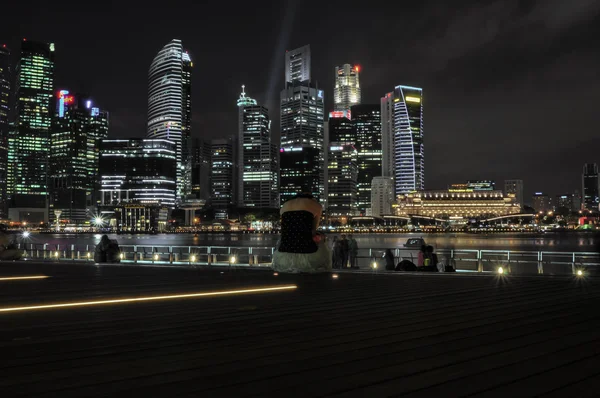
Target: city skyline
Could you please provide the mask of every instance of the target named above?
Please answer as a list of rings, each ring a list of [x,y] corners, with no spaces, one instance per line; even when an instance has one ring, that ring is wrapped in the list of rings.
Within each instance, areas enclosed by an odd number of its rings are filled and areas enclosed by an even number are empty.
[[[186,25],[167,18],[163,28],[129,35],[106,33],[98,27],[105,22],[102,18],[79,21],[73,12],[61,14],[60,10],[44,7],[25,10],[22,5],[7,5],[7,23],[0,28],[0,42],[8,44],[14,56],[22,37],[56,43],[56,86],[69,87],[88,93],[111,114],[111,137],[145,136],[147,69],[159,48],[174,37],[180,38],[192,54],[203,56],[192,84],[203,89],[194,99],[192,136],[207,139],[236,132],[235,108],[230,101],[243,83],[256,88],[254,97],[270,109],[275,134],[278,138],[278,93],[283,88],[284,72],[281,60],[286,50],[310,43],[312,60],[311,77],[325,92],[325,113],[333,109],[333,73],[335,66],[349,63],[361,65],[362,103],[374,103],[394,86],[402,84],[421,86],[426,91],[427,135],[427,188],[441,188],[453,182],[469,179],[524,179],[525,199],[538,190],[555,195],[579,189],[582,163],[599,161],[593,150],[600,139],[594,136],[598,120],[590,100],[600,85],[596,75],[598,56],[591,51],[600,9],[590,2],[566,5],[556,2],[532,2],[526,7],[516,3],[490,3],[475,7],[471,1],[451,9],[439,1],[403,9],[402,21],[409,28],[424,27],[417,38],[406,40],[402,54],[393,54],[388,50],[394,41],[383,36],[391,28],[382,22],[373,32],[352,25],[342,29],[355,46],[332,46],[335,38],[319,28],[306,29],[298,23],[311,8],[310,2],[301,8],[289,1],[259,17],[277,22],[268,32],[257,28],[252,46],[234,46],[240,31],[245,28],[244,7],[228,18],[206,19],[199,32],[197,24]],[[80,37],[56,34],[49,27],[66,22],[74,30],[85,25],[91,34]],[[225,23],[226,31],[214,44],[201,38],[203,30]],[[361,11],[341,10],[354,18],[390,18],[371,9]],[[112,19],[126,23],[135,10],[126,6]],[[118,40],[136,42],[134,57],[128,45],[117,45]],[[233,59],[245,58],[245,68],[239,69]],[[445,21],[439,29],[427,28],[437,21]],[[107,61],[127,58],[125,64]],[[322,6],[320,14],[327,15],[328,6]],[[564,131],[577,131],[575,143],[572,134]],[[27,20],[18,17],[27,11]],[[411,63],[403,62],[404,57],[410,57]],[[569,98],[579,99],[576,106]],[[527,36],[527,40],[512,39]]]

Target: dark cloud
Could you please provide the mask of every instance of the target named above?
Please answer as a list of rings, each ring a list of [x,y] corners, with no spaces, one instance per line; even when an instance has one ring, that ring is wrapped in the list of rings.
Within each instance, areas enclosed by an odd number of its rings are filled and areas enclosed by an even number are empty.
[[[101,6],[68,0],[57,3],[36,1],[3,5],[3,23],[0,27],[0,39],[16,47],[20,37],[57,42],[57,83],[62,87],[91,94],[99,105],[111,111],[111,135],[116,136],[142,136],[145,132],[146,114],[147,70],[156,52],[172,38],[181,38],[194,59],[193,94],[193,134],[208,139],[237,133],[236,101],[243,83],[250,95],[269,106],[275,130],[278,134],[278,101],[283,82],[284,50],[306,44],[312,45],[313,77],[325,91],[330,109],[335,65],[355,62],[362,66],[361,80],[364,103],[376,103],[397,84],[417,85],[425,88],[426,186],[434,188],[471,178],[524,178],[527,192],[543,190],[556,193],[578,189],[583,162],[599,162],[597,133],[600,119],[597,109],[600,90],[598,38],[600,31],[600,1],[522,0],[472,1],[431,0],[418,2],[372,3],[350,0],[342,3],[310,0],[211,3],[174,0],[160,5],[104,2]]]

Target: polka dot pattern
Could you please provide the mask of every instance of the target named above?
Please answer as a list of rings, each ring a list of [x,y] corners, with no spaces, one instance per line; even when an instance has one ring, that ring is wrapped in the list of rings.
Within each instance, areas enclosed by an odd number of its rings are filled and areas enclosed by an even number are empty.
[[[312,231],[314,216],[311,212],[303,210],[297,211],[288,211],[283,213],[281,219],[281,244],[279,248],[279,252],[300,253],[316,253],[318,248],[317,245],[313,240]]]

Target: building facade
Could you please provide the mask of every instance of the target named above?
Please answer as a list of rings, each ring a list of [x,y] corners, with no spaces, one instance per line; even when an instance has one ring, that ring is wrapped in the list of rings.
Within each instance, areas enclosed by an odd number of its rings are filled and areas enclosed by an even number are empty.
[[[201,139],[195,138],[192,143],[192,176],[191,185],[192,197],[195,199],[200,199],[206,201],[210,198],[211,193],[210,188],[211,162],[211,144]]]
[[[176,199],[176,143],[168,140],[158,139],[106,139],[100,141],[100,159],[99,164],[100,186],[100,207],[104,210],[112,207],[130,205],[171,209],[175,207]]]
[[[234,137],[223,139],[213,139],[211,142],[211,198],[212,206],[217,209],[227,209],[228,207],[237,205],[236,201],[237,197],[238,180],[237,153],[237,139]]]
[[[361,90],[359,80],[360,67],[357,65],[353,66],[349,64],[345,64],[342,66],[336,66],[335,71],[334,102],[334,111],[345,111],[349,112],[352,106],[357,105],[361,103]]]
[[[301,82],[305,81],[307,82],[311,80],[311,53],[309,44],[293,50],[286,51],[285,58],[285,75],[286,83]]]
[[[552,205],[550,196],[541,192],[535,192],[532,198],[532,205],[535,211],[542,213],[546,213],[553,210],[553,206]]]
[[[507,197],[499,190],[487,191],[476,191],[472,189],[450,189],[446,190],[430,190],[416,191],[403,195],[399,195],[397,215],[402,216],[417,215],[452,220],[465,220],[475,218],[481,218],[497,216],[503,216],[520,213],[520,208],[512,195]]]
[[[395,184],[395,194],[405,194],[414,190],[423,190],[425,185],[425,170],[423,112],[423,97],[421,88],[400,85],[381,99],[383,167],[383,176],[393,176]]]
[[[9,120],[10,96],[11,67],[10,52],[5,43],[0,46],[0,219],[6,219],[8,202],[7,192],[8,176],[8,141],[10,125]]]
[[[286,88],[280,93],[280,126],[281,138],[280,161],[280,199],[282,203],[301,192],[309,192],[319,200],[323,198],[324,190],[324,92],[310,82],[310,48],[306,46],[286,53]]]
[[[392,207],[395,202],[394,193],[394,183],[393,178],[389,177],[377,176],[372,179],[371,188],[370,192],[371,196],[370,202],[371,206],[369,212],[371,216],[376,217],[393,214]]]
[[[331,142],[328,148],[327,154],[328,158],[327,163],[327,213],[329,218],[340,218],[352,216],[357,214],[357,151],[353,145],[345,143]]]
[[[60,214],[60,219],[68,223],[80,223],[89,219],[97,203],[97,188],[99,161],[99,148],[100,140],[108,138],[108,113],[93,106],[91,99],[82,95],[74,95],[65,90],[60,90],[57,94],[55,115],[51,132],[49,162],[49,200],[50,220],[55,219],[54,214]]]
[[[583,195],[582,202],[583,209],[593,211],[598,211],[600,202],[599,186],[598,169],[598,165],[595,163],[588,163],[583,166],[582,181],[582,189]]]
[[[10,197],[9,217],[14,221],[24,220],[22,215],[28,215],[31,221],[48,221],[47,205],[48,193],[48,164],[50,136],[54,111],[54,44],[22,40],[20,58],[16,71],[16,117],[15,128],[10,132],[8,161],[9,165],[8,190]]]
[[[574,203],[574,195],[572,194],[563,194],[561,195],[557,195],[555,199],[554,206],[554,210],[557,211],[560,209],[566,209],[569,211],[573,211]]]
[[[523,186],[524,188],[523,180],[517,179],[512,179],[510,180],[505,180],[504,187],[504,191],[505,195],[514,194],[517,202],[522,209],[524,205],[524,201]]]
[[[278,189],[278,153],[271,140],[271,123],[267,108],[257,104],[256,100],[246,96],[245,87],[242,85],[242,92],[237,102],[239,112],[238,117],[238,172],[239,178],[237,204],[242,207],[269,208],[279,208]]]
[[[356,105],[351,108],[352,120],[356,142],[355,146],[358,152],[358,175],[357,179],[358,199],[357,205],[360,214],[367,215],[367,210],[371,208],[371,185],[374,178],[382,176],[381,108],[379,104],[365,104],[361,105]]]
[[[191,192],[191,160],[190,155],[191,135],[191,76],[193,64],[188,52],[183,49],[181,40],[174,39],[161,49],[154,59],[149,69],[148,78],[148,108],[147,137],[151,139],[161,139],[175,142],[177,159],[177,199],[179,203]]]

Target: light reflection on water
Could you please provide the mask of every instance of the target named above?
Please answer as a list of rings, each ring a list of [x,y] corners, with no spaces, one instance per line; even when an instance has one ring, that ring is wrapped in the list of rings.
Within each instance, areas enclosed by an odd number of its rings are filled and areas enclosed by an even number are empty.
[[[439,248],[470,249],[523,250],[580,251],[596,251],[600,240],[600,236],[587,233],[550,233],[542,235],[512,234],[491,234],[487,235],[453,233],[449,234],[354,234],[360,248],[391,248],[402,247],[408,238],[422,236],[427,243]],[[251,246],[269,247],[274,246],[279,236],[275,234],[233,234],[212,233],[195,236],[191,234],[148,235],[109,235],[110,239],[115,239],[122,245],[188,246],[192,245],[203,246]],[[101,235],[49,234],[32,234],[27,242],[67,245],[74,244],[78,246],[95,245],[100,241]],[[334,235],[329,235],[330,240]]]

